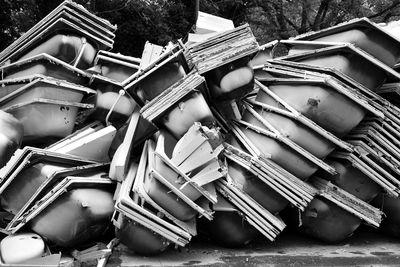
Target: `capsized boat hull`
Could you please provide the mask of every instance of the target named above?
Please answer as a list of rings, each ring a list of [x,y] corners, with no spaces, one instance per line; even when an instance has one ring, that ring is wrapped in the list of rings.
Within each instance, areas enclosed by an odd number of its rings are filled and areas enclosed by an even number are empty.
[[[382,188],[376,183],[360,171],[351,165],[351,163],[329,158],[325,161],[335,168],[338,174],[333,176],[330,176],[324,173],[320,172],[316,175],[330,181],[342,189],[350,193],[360,199],[366,202],[370,202],[372,200],[381,192]]]
[[[352,130],[366,115],[366,110],[356,103],[345,96],[324,85],[316,84],[273,83],[268,85],[268,88],[292,107],[305,116],[310,119],[323,128],[337,136],[342,137]],[[257,94],[257,101],[274,106],[278,103],[261,90]]]
[[[243,216],[237,211],[231,210],[225,210],[223,211],[215,211],[213,221],[208,221],[204,220],[204,226],[206,230],[210,236],[214,241],[222,246],[230,248],[239,248],[247,245],[259,236],[259,232],[245,220]]]
[[[388,196],[389,195],[380,194],[373,200],[372,204],[376,207],[382,209],[382,210],[386,216],[381,225],[380,229],[386,233],[392,236],[396,237],[400,237],[400,199]]]
[[[273,214],[279,213],[281,211],[290,203],[279,194],[268,186],[262,181],[254,175],[243,168],[237,164],[233,162],[229,162],[228,167],[228,172],[230,177],[238,184],[242,187],[243,191],[249,195],[257,202],[266,209]]]
[[[122,225],[121,229],[116,229],[116,236],[120,239],[121,243],[128,247],[129,249],[138,254],[148,256],[152,256],[157,255],[161,253],[166,250],[170,243],[162,237],[149,229],[144,227],[139,224],[132,221],[125,220]]]
[[[30,224],[31,229],[54,244],[65,247],[72,247],[80,245],[103,235],[109,226],[114,209],[113,193],[107,190],[92,188],[78,188],[70,191],[64,194],[34,218]]]
[[[301,230],[305,233],[327,243],[335,243],[340,242],[352,235],[355,230],[360,226],[361,220],[355,216],[344,210],[335,204],[326,200],[323,200],[315,198],[301,215],[301,221],[302,223]]]

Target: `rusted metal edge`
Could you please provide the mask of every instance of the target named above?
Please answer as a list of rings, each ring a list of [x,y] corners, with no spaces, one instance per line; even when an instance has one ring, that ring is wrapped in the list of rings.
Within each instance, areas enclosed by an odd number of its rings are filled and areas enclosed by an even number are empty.
[[[292,107],[271,91],[265,86],[257,80],[255,82],[260,89],[271,97],[286,109],[286,110],[268,105],[265,104],[252,99],[247,99],[243,100],[253,105],[265,110],[270,111],[289,118],[294,120],[298,122],[317,133],[339,147],[350,152],[354,151],[352,145],[342,140],[331,133],[327,131],[311,120],[304,116],[299,112]]]
[[[34,85],[41,82],[59,87],[64,87],[72,90],[81,91],[89,95],[92,94],[96,94],[96,90],[89,88],[85,86],[63,80],[57,79],[52,77],[39,74],[33,74],[33,75],[22,77],[7,79],[0,80],[0,86],[3,87],[10,85],[21,84],[21,88],[18,88],[17,91],[22,90],[26,87]],[[12,93],[17,94],[17,92]]]
[[[372,142],[372,145],[377,144],[381,146],[386,150],[391,153],[391,155],[398,159],[400,158],[400,147],[399,149],[397,142],[396,144],[392,142],[386,137],[391,134],[386,132],[382,132],[382,133],[371,126],[366,126],[369,128],[357,128],[351,132],[348,136],[349,139],[353,139],[357,140],[358,138],[365,139],[366,142]],[[397,166],[400,166],[400,164],[397,164]],[[393,138],[393,136],[390,137]]]
[[[399,149],[400,149],[400,140],[389,130],[385,129],[383,125],[380,125],[379,123],[372,121],[368,121],[370,122],[361,122],[358,127],[353,130],[356,132],[360,129],[363,130],[365,129],[373,132],[373,135],[377,136],[373,138],[378,138],[382,139],[386,143],[395,151]],[[372,135],[370,136],[373,137]]]
[[[232,183],[222,179],[216,182],[217,190],[242,212],[244,213],[248,222],[252,225],[271,241],[274,241],[275,239],[286,226],[284,222],[279,218],[273,215],[267,210],[260,205],[255,201],[247,194],[241,190]]]
[[[376,123],[375,129],[381,130],[381,129],[386,131],[396,138],[393,140],[397,140],[400,139],[400,125],[395,124],[393,121],[389,120],[384,120],[376,118],[369,116],[368,116],[360,123],[365,124]],[[396,141],[393,141],[392,139],[392,141],[396,143]]]
[[[337,173],[335,169],[331,166],[327,164],[322,160],[318,158],[288,138],[284,136],[275,128],[267,122],[251,107],[247,104],[245,104],[246,109],[258,120],[262,123],[265,128],[258,127],[244,121],[235,120],[235,121],[248,129],[252,130],[260,134],[274,139],[286,145],[307,159],[314,164],[318,166],[329,173],[333,174]]]
[[[369,138],[363,137],[365,138],[354,138],[351,142],[355,145],[357,149],[362,150],[361,154],[365,157],[371,155],[375,159],[375,163],[379,165],[381,163],[390,169],[395,173],[399,175],[400,173],[399,165],[399,161],[388,153],[383,147]],[[393,175],[386,171],[383,172],[383,168],[382,172],[386,174],[387,177],[393,178],[397,181],[399,188],[400,186],[400,181]]]
[[[53,87],[58,87],[59,90],[72,91],[82,93],[82,95],[95,95],[96,91],[88,88],[80,87],[71,87],[67,84],[60,84],[56,81],[49,81],[37,79],[17,89],[1,98],[0,99],[0,107],[7,108],[11,106],[4,107],[10,101],[19,96],[20,96],[26,92],[31,89],[36,89],[36,85],[43,83]],[[32,102],[29,101],[12,105],[15,106],[27,104],[31,104],[34,102],[42,102],[51,103],[47,101],[60,101],[69,105],[74,102],[67,101],[63,101],[60,95],[59,99],[49,99],[43,98],[47,96],[44,95],[40,98],[34,98],[31,100]],[[90,107],[85,105],[81,107],[85,108]],[[89,104],[91,108],[94,108],[94,105]],[[56,104],[56,102],[52,102],[51,104]],[[71,106],[75,106],[76,102]]]
[[[268,84],[299,84],[324,85],[338,92],[338,93],[347,97],[351,100],[376,116],[377,116],[383,119],[384,115],[382,111],[383,107],[377,106],[376,103],[372,103],[373,100],[365,95],[359,92],[358,89],[351,88],[346,84],[340,81],[336,78],[328,74],[318,73],[306,70],[298,70],[290,67],[275,65],[273,65],[268,62],[264,65],[263,70],[270,73],[283,74],[294,78],[274,78],[258,79],[260,82]]]
[[[44,104],[55,105],[80,108],[90,109],[94,108],[94,104],[89,104],[74,102],[64,101],[60,100],[56,100],[41,98],[36,98],[29,101],[15,104],[5,108],[0,109],[6,112],[13,112],[13,111],[25,106],[37,104]]]
[[[379,168],[377,170],[376,167],[377,167],[375,162],[370,160],[368,161],[353,154],[353,153],[335,151],[329,155],[331,157],[346,160],[352,164],[352,166],[356,168],[368,177],[379,185],[390,195],[397,198],[400,194],[400,189],[390,180],[385,177],[384,174],[381,174]]]
[[[91,76],[90,74],[75,67],[69,64],[50,55],[43,53],[16,62],[6,65],[0,66],[1,78],[2,80],[4,76],[4,73],[11,69],[18,69],[24,66],[25,65],[32,64],[35,62],[45,61],[47,63],[51,64],[55,64],[65,70],[73,73],[77,76],[81,76],[89,79]]]
[[[225,143],[225,157],[239,165],[244,168],[248,171],[252,173],[267,185],[295,206],[301,210],[304,210],[307,205],[313,199],[314,195],[311,194],[298,185],[299,182],[294,182],[288,179],[284,176],[278,175],[262,161],[231,145]]]
[[[252,55],[259,51],[259,46],[248,24],[246,24],[232,30],[226,31],[211,37],[202,42],[192,44],[185,48],[185,57],[191,67],[195,67],[200,74],[203,74],[211,70],[244,57]]]
[[[327,80],[331,86],[336,84],[342,87],[350,89],[349,91],[357,96],[355,99],[359,98],[365,100],[376,109],[382,112],[382,106],[389,107],[394,106],[390,102],[379,95],[353,79],[345,74],[333,68],[315,66],[307,64],[292,61],[288,61],[277,59],[267,60],[267,64],[274,66],[283,66],[287,68],[296,73],[299,73],[305,77],[314,76],[326,78],[335,78]],[[384,117],[382,115],[375,114],[380,117]],[[373,111],[370,112],[374,113]]]
[[[323,179],[317,177],[313,177],[312,183],[316,188],[320,190],[320,195],[325,198],[331,201],[343,209],[354,215],[362,220],[367,223],[375,227],[379,227],[384,215],[383,212],[369,204],[356,197],[330,182]]]
[[[170,109],[180,100],[186,96],[194,92],[200,92],[205,90],[199,87],[206,87],[205,79],[197,73],[193,73],[186,76],[164,91],[159,95],[141,108],[140,112],[144,118],[150,121],[155,121],[159,118],[166,112]]]

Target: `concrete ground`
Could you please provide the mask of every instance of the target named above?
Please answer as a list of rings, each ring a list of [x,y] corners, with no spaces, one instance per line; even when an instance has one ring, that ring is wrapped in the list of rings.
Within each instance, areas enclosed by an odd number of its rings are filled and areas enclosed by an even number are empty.
[[[189,246],[180,250],[170,249],[162,254],[154,257],[146,257],[135,255],[122,245],[117,246],[106,267],[125,266],[237,266],[351,266],[400,266],[400,239],[393,238],[365,228],[358,231],[344,242],[333,245],[327,245],[299,234],[290,232],[282,233],[273,244],[262,239],[242,249],[230,249],[222,248],[210,242],[198,239],[191,242]]]

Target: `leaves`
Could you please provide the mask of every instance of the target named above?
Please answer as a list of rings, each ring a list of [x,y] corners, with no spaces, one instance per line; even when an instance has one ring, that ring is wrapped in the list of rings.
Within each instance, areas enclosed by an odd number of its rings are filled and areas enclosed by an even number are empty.
[[[248,22],[258,40],[262,44],[272,40],[286,38],[312,30],[319,30],[358,17],[366,16],[377,22],[386,22],[400,19],[400,0],[200,0],[200,10],[212,14],[231,19],[237,26]],[[196,15],[195,0],[76,0],[77,3],[81,4],[94,13],[108,20],[112,23],[118,25],[117,35],[114,47],[115,51],[134,56],[140,56],[146,40],[164,46],[168,41],[185,37],[195,23]],[[0,0],[0,50],[2,50],[41,19],[58,5],[63,0]]]

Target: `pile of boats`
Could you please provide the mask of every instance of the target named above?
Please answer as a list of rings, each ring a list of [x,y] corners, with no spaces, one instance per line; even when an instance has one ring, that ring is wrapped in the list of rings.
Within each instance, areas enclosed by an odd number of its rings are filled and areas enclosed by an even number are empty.
[[[72,251],[73,261],[95,260],[102,267],[118,240],[137,254],[156,255],[171,246],[184,247],[200,232],[219,244],[230,247],[241,247],[262,236],[273,242],[288,225],[326,242],[339,242],[353,234],[362,223],[399,236],[400,184],[400,140],[399,75],[400,42],[391,31],[364,18],[353,20],[327,29],[298,36],[289,40],[274,41],[260,46],[248,25],[223,27],[223,31],[206,30],[198,23],[197,34],[190,36],[190,40],[171,42],[164,47],[146,42],[141,59],[112,52],[116,26],[92,14],[73,1],[67,0],[0,53],[0,165],[0,230],[4,235],[0,245],[1,262],[8,264],[38,264],[44,266],[58,266],[62,258],[58,251]],[[75,250],[100,241],[109,244],[81,250]]]

